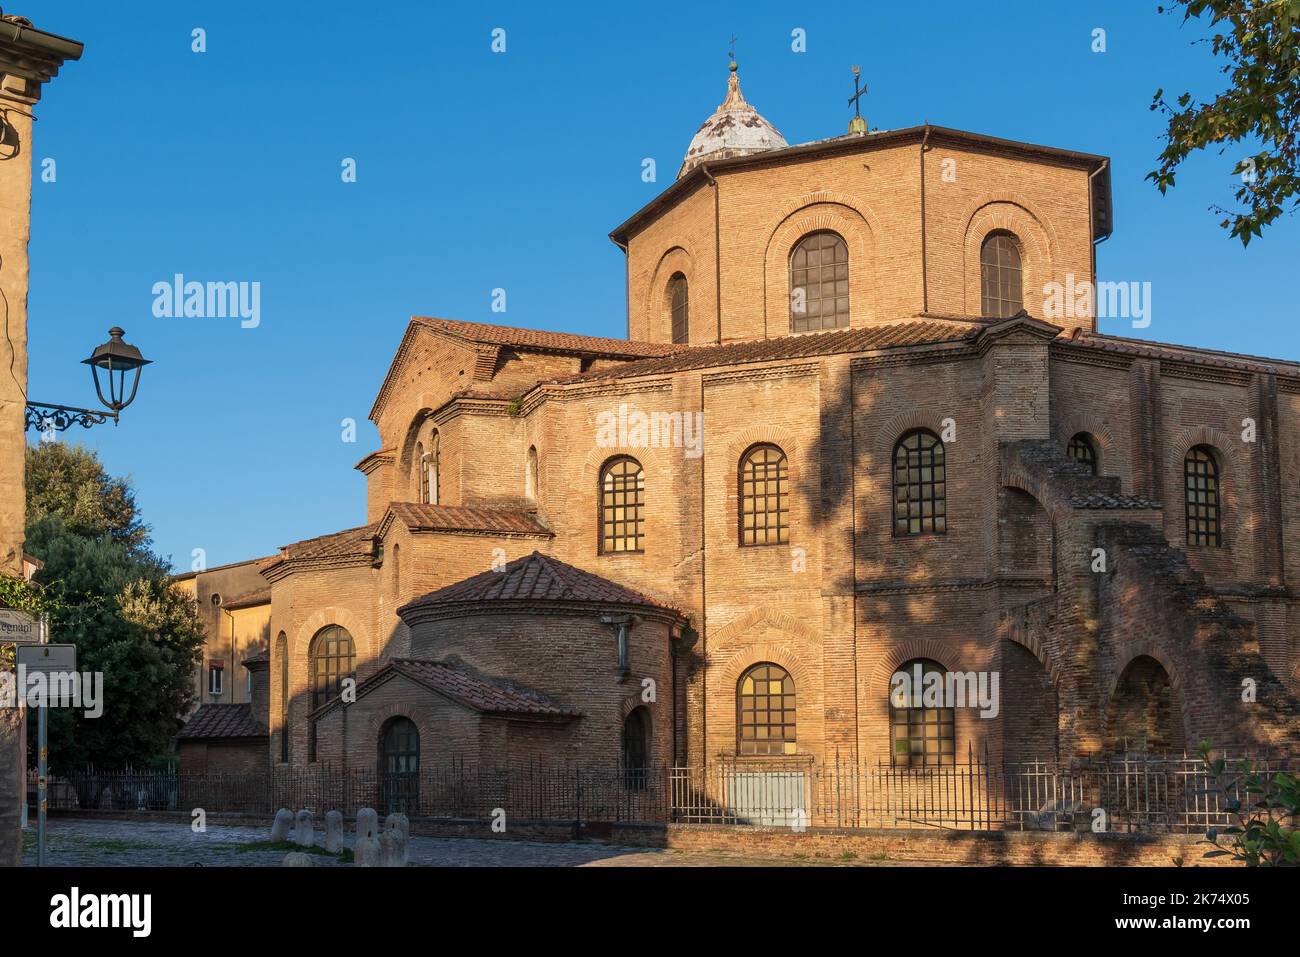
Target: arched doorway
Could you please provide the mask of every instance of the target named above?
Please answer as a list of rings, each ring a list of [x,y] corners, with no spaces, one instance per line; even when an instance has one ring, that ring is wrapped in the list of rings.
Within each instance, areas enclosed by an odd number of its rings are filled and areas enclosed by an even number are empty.
[[[1155,658],[1140,654],[1126,666],[1111,696],[1107,709],[1106,748],[1111,754],[1126,751],[1182,751],[1185,747],[1180,709],[1167,672]]]
[[[380,803],[384,813],[400,812],[410,815],[418,810],[420,750],[418,729],[408,717],[395,717],[386,722],[381,730],[378,764]]]

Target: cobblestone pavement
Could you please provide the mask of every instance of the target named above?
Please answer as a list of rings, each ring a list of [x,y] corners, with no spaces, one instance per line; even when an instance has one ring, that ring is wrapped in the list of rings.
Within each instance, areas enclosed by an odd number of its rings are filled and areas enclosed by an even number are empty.
[[[195,833],[185,823],[59,818],[48,821],[47,848],[49,863],[54,866],[281,866],[285,850],[248,848],[267,840],[269,828],[210,824],[204,833]],[[551,843],[412,836],[410,857],[412,866],[852,866],[890,866],[890,861],[778,859],[704,852],[639,848],[588,843]],[[36,836],[34,826],[24,831],[26,865],[36,865]],[[322,866],[339,866],[338,859],[320,854],[316,862]],[[317,844],[323,844],[324,831],[317,829]],[[345,843],[351,847],[352,834],[345,835]]]

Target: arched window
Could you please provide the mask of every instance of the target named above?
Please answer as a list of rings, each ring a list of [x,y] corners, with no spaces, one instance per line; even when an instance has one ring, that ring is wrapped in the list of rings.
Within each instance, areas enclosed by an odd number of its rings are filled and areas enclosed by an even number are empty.
[[[1221,545],[1222,531],[1221,487],[1218,463],[1214,450],[1210,446],[1200,445],[1194,447],[1187,453],[1184,464],[1187,531],[1187,545],[1217,547]]]
[[[1070,440],[1067,447],[1068,456],[1086,466],[1093,475],[1097,475],[1098,459],[1096,448],[1091,436],[1083,431],[1074,435]]]
[[[439,434],[435,430],[431,435],[429,449],[425,450],[423,444],[417,444],[417,451],[420,474],[420,503],[439,504]]]
[[[419,502],[424,503],[428,501],[428,492],[427,477],[425,465],[427,459],[423,442],[416,442],[415,457],[418,487],[417,492]]]
[[[280,759],[281,763],[289,763],[289,668],[287,638],[284,632],[280,632],[277,638],[275,653],[277,659],[279,680],[279,695]]]
[[[946,532],[946,473],[944,444],[934,433],[922,429],[908,432],[896,443],[893,454],[893,512],[895,537]]]
[[[311,656],[313,681],[312,688],[312,711],[339,695],[343,679],[355,677],[355,652],[352,638],[346,630],[337,625],[330,625],[320,631],[313,640]]]
[[[795,333],[849,326],[849,288],[847,244],[838,234],[828,231],[810,233],[798,242],[791,253],[789,270],[791,304],[790,331]]]
[[[741,546],[781,544],[788,542],[788,464],[786,454],[776,446],[762,443],[751,448],[741,457],[739,473],[739,539]]]
[[[420,745],[418,729],[408,717],[394,717],[387,721],[380,731],[379,766],[381,801],[385,813],[399,812],[411,815],[418,807],[418,793],[420,758]]]
[[[1023,310],[1023,282],[1021,257],[1015,238],[1008,232],[994,232],[985,238],[980,255],[982,316],[990,318],[1009,318]]]
[[[392,579],[394,594],[400,599],[401,591],[400,544],[395,543],[392,548]]]
[[[612,460],[602,469],[600,477],[600,525],[601,531],[600,552],[607,553],[639,552],[643,550],[644,530],[644,473],[641,464],[629,457],[621,457]]]
[[[645,790],[647,786],[650,748],[650,716],[647,708],[641,705],[630,712],[624,722],[623,729],[622,752],[625,786],[633,790]]]
[[[788,673],[776,664],[762,663],[751,667],[741,677],[737,691],[737,717],[738,751],[739,755],[793,755],[797,750],[796,727],[796,702],[794,681]]]
[[[538,477],[538,454],[535,446],[530,446],[527,453],[526,460],[525,487],[525,498],[530,502],[535,502],[537,497]]]
[[[945,670],[933,660],[915,659],[901,666],[891,679],[890,704],[894,765],[901,767],[930,767],[955,764],[955,707],[946,707]],[[938,689],[927,692],[927,675],[935,674],[938,682],[929,686]]]
[[[683,344],[689,342],[689,317],[688,284],[685,276],[681,273],[676,273],[671,279],[669,285],[669,293],[671,309],[671,326],[672,342]]]

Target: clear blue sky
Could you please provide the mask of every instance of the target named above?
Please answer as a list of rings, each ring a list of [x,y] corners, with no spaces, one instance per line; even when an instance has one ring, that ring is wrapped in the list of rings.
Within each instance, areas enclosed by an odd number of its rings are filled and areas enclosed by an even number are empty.
[[[66,65],[39,105],[34,159],[55,158],[58,182],[34,184],[30,314],[30,398],[79,405],[94,402],[83,358],[115,323],[154,360],[122,425],[66,434],[97,449],[112,473],[131,475],[158,549],[185,570],[197,546],[212,566],[272,552],[281,544],[364,522],[364,479],[351,468],[379,438],[365,417],[410,315],[421,314],[611,336],[625,335],[623,261],[606,233],[670,183],[691,136],[725,94],[727,38],[736,33],[745,94],[793,144],[844,132],[852,64],[861,64],[870,87],[864,110],[873,128],[897,128],[925,122],[1108,155],[1113,159],[1116,232],[1099,250],[1100,278],[1153,283],[1153,323],[1140,334],[1117,321],[1103,331],[1285,358],[1300,358],[1295,286],[1300,226],[1292,217],[1244,251],[1206,207],[1231,200],[1235,154],[1199,158],[1164,199],[1143,179],[1159,150],[1160,119],[1147,108],[1156,87],[1209,94],[1219,82],[1208,50],[1151,0],[1093,2],[746,4],[487,4],[292,2],[105,3],[100,0],[8,0],[4,8],[87,44],[82,61]],[[236,319],[154,318],[152,285],[179,272],[192,279],[261,282],[261,326],[243,330]],[[508,290],[506,316],[489,311],[494,286]],[[356,444],[341,442],[340,420],[358,421]],[[357,161],[358,183],[340,182],[343,158]],[[207,53],[191,53],[191,30],[206,29]],[[640,179],[644,157],[657,160],[659,183]],[[490,33],[505,28],[508,52],[492,54]],[[1107,53],[1090,52],[1096,27],[1106,29]],[[791,52],[793,29],[806,30],[807,53]]]

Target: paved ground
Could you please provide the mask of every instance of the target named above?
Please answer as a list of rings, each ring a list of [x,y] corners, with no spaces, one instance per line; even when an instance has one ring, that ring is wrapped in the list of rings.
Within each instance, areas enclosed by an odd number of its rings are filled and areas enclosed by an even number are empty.
[[[48,860],[52,866],[281,866],[285,850],[249,848],[267,840],[269,828],[209,824],[205,833],[194,833],[187,824],[93,819],[52,818],[48,825]],[[415,837],[411,839],[411,865],[418,866],[849,866],[853,865],[888,866],[888,861],[772,859],[699,852],[637,848],[586,843],[549,843]],[[36,837],[34,827],[25,830],[25,864],[36,864]],[[339,866],[338,859],[322,855],[316,861],[321,866]],[[317,844],[323,844],[323,831],[317,830]],[[351,846],[352,834],[346,835],[345,843]]]

